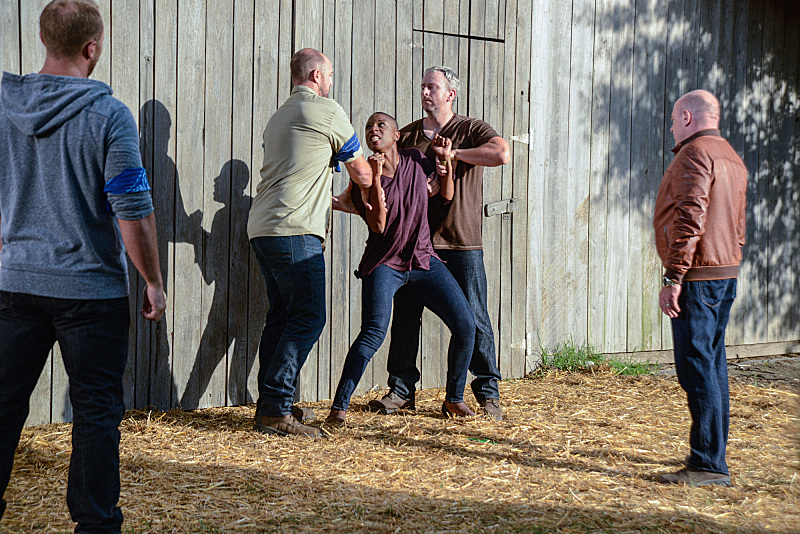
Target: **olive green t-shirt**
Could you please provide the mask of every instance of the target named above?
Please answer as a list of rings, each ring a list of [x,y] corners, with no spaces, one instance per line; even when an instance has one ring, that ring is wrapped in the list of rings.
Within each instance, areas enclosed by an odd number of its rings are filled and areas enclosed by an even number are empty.
[[[306,86],[295,86],[287,100],[270,118],[263,135],[264,159],[260,172],[261,178],[256,190],[256,195],[250,210],[247,229],[249,238],[313,234],[325,240],[331,207],[332,173],[338,162],[350,162],[362,155],[362,149],[352,126],[343,109],[334,100],[320,96]]]
[[[428,215],[434,249],[467,250],[482,249],[483,167],[457,161],[454,174],[454,196],[450,204],[430,203]],[[451,138],[453,148],[469,149],[482,145],[499,135],[489,124],[481,120],[455,114],[439,133],[443,137]],[[402,128],[398,148],[418,148],[433,160],[436,156],[430,145],[431,141],[424,133],[423,120],[421,119]]]

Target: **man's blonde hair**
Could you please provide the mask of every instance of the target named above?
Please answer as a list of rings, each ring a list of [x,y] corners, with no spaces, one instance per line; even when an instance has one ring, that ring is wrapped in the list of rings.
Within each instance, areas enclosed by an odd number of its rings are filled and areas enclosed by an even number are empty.
[[[103,32],[103,21],[97,4],[92,0],[53,0],[45,7],[40,16],[40,32],[42,40],[48,52],[59,57],[77,57],[86,43],[93,40],[99,40]]]

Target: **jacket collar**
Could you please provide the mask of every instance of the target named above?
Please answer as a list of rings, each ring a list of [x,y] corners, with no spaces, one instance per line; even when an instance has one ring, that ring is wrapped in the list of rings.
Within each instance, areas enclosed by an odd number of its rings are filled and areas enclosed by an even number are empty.
[[[697,132],[676,145],[671,151],[676,154],[680,151],[681,148],[690,142],[699,137],[706,136],[713,136],[722,137],[718,129],[705,129]]]

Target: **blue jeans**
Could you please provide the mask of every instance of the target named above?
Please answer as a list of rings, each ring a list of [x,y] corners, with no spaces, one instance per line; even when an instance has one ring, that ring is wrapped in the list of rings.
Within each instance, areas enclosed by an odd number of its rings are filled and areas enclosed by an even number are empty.
[[[300,371],[311,349],[321,334],[326,321],[325,276],[325,263],[320,239],[312,234],[281,237],[258,237],[250,240],[264,278],[270,307],[268,311],[259,347],[258,397],[256,415],[279,417],[290,413]]]
[[[0,291],[0,498],[8,486],[15,452],[29,409],[29,400],[54,343],[58,340],[69,381],[69,395],[73,409],[72,450],[68,478],[67,503],[73,520],[77,523],[76,532],[120,532],[123,516],[117,505],[120,491],[119,464],[119,425],[124,413],[122,378],[127,358],[129,317],[128,299],[87,300],[61,299]]]
[[[395,293],[402,287],[406,289],[442,319],[451,332],[448,354],[448,367],[446,383],[446,401],[455,403],[462,402],[469,361],[472,353],[475,336],[475,322],[468,304],[457,283],[442,262],[432,256],[429,270],[414,269],[410,271],[400,272],[381,264],[371,273],[362,279],[362,316],[361,331],[348,352],[332,406],[333,409],[346,410],[353,392],[361,378],[368,363],[385,339],[392,313],[392,303]]]
[[[497,363],[492,325],[488,314],[487,297],[487,282],[482,250],[436,250],[438,254],[460,287],[475,317],[476,329],[474,348],[469,365],[469,370],[475,377],[470,386],[476,399],[480,401],[499,398],[498,382],[501,377]],[[388,386],[399,396],[407,400],[413,398],[416,385],[420,378],[420,373],[416,366],[416,360],[419,344],[422,313],[424,304],[410,291],[401,288],[394,297],[394,319],[391,326],[391,340],[387,364],[389,375]]]
[[[672,320],[672,325],[676,371],[680,385],[686,391],[692,420],[690,439],[691,452],[687,465],[694,469],[728,475],[728,469],[725,458],[729,424],[729,396],[727,366],[725,346],[725,332],[732,304],[736,295],[736,279],[719,280],[684,282],[679,300],[681,311],[678,317]]]

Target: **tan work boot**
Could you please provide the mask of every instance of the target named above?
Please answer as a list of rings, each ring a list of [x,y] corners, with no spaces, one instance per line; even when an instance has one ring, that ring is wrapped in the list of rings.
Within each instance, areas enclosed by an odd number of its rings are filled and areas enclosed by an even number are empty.
[[[385,415],[393,413],[401,409],[415,410],[415,401],[413,397],[411,400],[406,400],[397,395],[394,391],[391,391],[380,399],[369,400],[368,407],[370,411],[378,412]]]
[[[663,483],[680,484],[686,484],[691,486],[714,485],[730,486],[730,477],[724,474],[693,469],[688,467],[685,467],[674,473],[664,474],[659,477],[659,482]]]
[[[472,417],[476,415],[474,411],[470,409],[468,405],[463,402],[459,403],[452,403],[445,401],[442,405],[441,411],[445,416],[452,417]]]
[[[499,399],[485,399],[479,401],[480,406],[482,407],[485,414],[490,417],[496,421],[502,421],[504,417],[504,413],[500,405]]]
[[[315,418],[315,413],[312,408],[302,407],[295,405],[291,406],[291,413],[299,422],[303,423],[313,421]]]
[[[292,414],[276,417],[256,415],[253,429],[265,434],[275,434],[283,436],[295,435],[312,437],[317,438],[321,438],[325,436],[319,429],[301,424]]]

